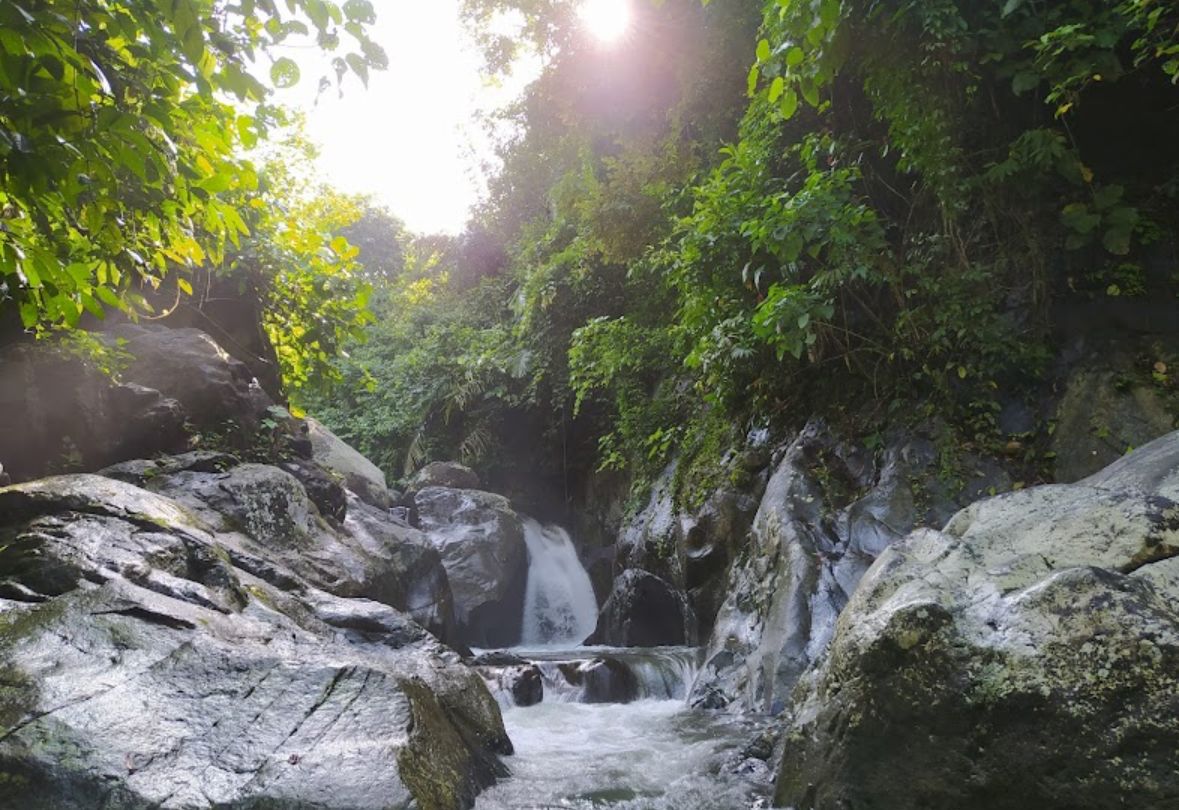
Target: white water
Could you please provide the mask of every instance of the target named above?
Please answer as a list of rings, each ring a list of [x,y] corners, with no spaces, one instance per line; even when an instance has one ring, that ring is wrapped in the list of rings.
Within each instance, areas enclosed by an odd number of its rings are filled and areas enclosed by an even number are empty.
[[[532,519],[524,519],[524,533],[529,559],[521,643],[525,645],[578,645],[594,631],[597,622],[598,608],[592,585],[567,532],[556,526],[542,526]]]
[[[739,751],[763,720],[708,714],[687,708],[681,700],[644,700],[627,704],[545,703],[526,708],[510,708],[504,711],[505,723],[517,753],[505,759],[513,775],[483,793],[476,801],[475,810],[508,810],[562,808],[581,810],[609,807],[619,810],[739,810],[767,806],[768,778],[763,762],[753,761],[764,772],[750,772],[750,762],[739,768]]]
[[[627,648],[596,646],[563,650],[550,647],[532,650],[521,648],[514,649],[513,653],[535,664],[541,672],[544,685],[544,702],[586,702],[585,684],[575,677],[571,678],[569,671],[602,659],[610,659],[624,666],[635,678],[638,699],[669,700],[685,701],[701,662],[701,650],[686,647]],[[503,690],[492,688],[501,705],[512,706],[511,695]]]

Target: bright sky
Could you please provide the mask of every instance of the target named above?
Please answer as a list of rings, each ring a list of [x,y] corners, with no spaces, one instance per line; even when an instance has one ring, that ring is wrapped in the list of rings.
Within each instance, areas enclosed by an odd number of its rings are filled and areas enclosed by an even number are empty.
[[[328,69],[317,67],[310,54],[296,56],[303,68],[303,78],[294,89],[279,93],[278,101],[307,113],[307,134],[321,149],[318,165],[323,180],[345,192],[369,194],[403,220],[413,231],[458,233],[465,223],[469,209],[484,190],[480,163],[491,157],[490,143],[474,120],[476,113],[505,103],[525,85],[526,77],[512,81],[509,89],[488,86],[480,72],[481,58],[458,18],[459,0],[374,0],[378,18],[369,35],[385,48],[390,60],[389,70],[371,73],[367,91],[354,75],[347,76],[342,99],[333,88],[315,100],[316,80]]]
[[[459,19],[459,0],[373,0],[378,19],[370,31],[372,38],[383,46],[391,60],[389,70],[371,73],[367,92],[355,76],[347,77],[343,99],[332,88],[315,101],[316,78],[329,70],[315,65],[312,57],[296,58],[303,64],[303,78],[294,89],[279,93],[280,102],[306,111],[308,135],[321,147],[318,165],[324,180],[344,192],[370,194],[418,233],[460,232],[471,208],[484,192],[483,164],[493,157],[489,138],[475,120],[477,114],[509,103],[540,70],[535,60],[520,65],[502,87],[489,86],[481,73],[482,59]],[[629,0],[585,0],[581,18],[604,42],[616,38],[629,21]]]

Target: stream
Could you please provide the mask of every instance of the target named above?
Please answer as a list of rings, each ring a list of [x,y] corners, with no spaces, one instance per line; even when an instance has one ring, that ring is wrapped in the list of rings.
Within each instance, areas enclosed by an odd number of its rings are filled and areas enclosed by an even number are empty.
[[[746,718],[710,714],[687,708],[683,701],[646,699],[624,704],[541,703],[530,707],[505,709],[504,719],[517,753],[505,759],[513,775],[480,795],[475,810],[626,808],[630,810],[739,810],[766,805],[768,775],[753,769],[766,766],[759,759],[742,762],[741,749],[759,728],[759,722]]]
[[[475,810],[528,810],[614,808],[621,810],[740,810],[768,806],[770,776],[763,746],[760,759],[749,748],[768,724],[767,718],[716,714],[687,707],[686,698],[700,663],[700,650],[681,647],[638,648],[584,647],[578,643],[593,631],[598,612],[592,586],[567,532],[525,521],[529,566],[522,646],[481,656],[487,662],[478,668],[503,708],[504,721],[516,753],[504,759],[512,774],[479,796]],[[542,695],[534,705],[516,705],[513,688],[523,672],[539,678]]]

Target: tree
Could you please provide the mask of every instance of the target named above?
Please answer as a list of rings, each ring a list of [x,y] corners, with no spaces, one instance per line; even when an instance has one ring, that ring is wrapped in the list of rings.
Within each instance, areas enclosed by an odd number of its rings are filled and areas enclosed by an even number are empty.
[[[325,0],[244,0],[228,4],[211,0],[23,0],[0,4],[0,305],[16,307],[25,328],[74,327],[85,311],[102,318],[105,307],[139,313],[152,309],[142,291],[157,289],[171,275],[181,293],[193,292],[186,274],[198,267],[221,264],[230,248],[239,249],[249,229],[248,208],[259,189],[258,170],[241,154],[264,139],[280,116],[268,101],[271,90],[297,83],[300,70],[286,49],[309,41],[331,53],[337,85],[349,72],[366,81],[369,70],[386,67],[386,55],[365,33],[375,16],[369,0],[349,0],[341,5]],[[255,77],[269,63],[269,86]],[[334,82],[323,76],[321,91]]]

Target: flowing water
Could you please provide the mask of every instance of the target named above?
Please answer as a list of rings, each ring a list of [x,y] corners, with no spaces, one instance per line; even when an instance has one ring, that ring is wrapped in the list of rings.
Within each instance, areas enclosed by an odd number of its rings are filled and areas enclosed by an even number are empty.
[[[480,667],[500,703],[516,754],[505,759],[512,775],[480,795],[475,810],[738,810],[766,806],[770,776],[765,761],[749,755],[747,747],[765,727],[765,719],[712,714],[690,708],[684,703],[700,664],[701,651],[693,648],[621,648],[576,646],[596,627],[597,607],[592,586],[567,532],[526,520],[524,529],[530,557],[521,647],[509,651],[514,658]],[[539,671],[544,693],[540,703],[517,707],[511,686],[519,671],[533,668]]]
[[[577,645],[595,631],[598,609],[591,581],[580,561],[575,547],[566,531],[558,526],[542,526],[532,519],[524,519],[524,533],[529,559],[523,622],[522,643],[527,646],[546,645]]]
[[[504,719],[517,753],[505,759],[513,775],[483,793],[476,802],[475,810],[587,810],[603,808],[622,810],[741,810],[766,806],[768,776],[763,761],[742,757],[741,750],[764,721],[721,715],[711,715],[687,708],[682,700],[644,700],[623,704],[541,703],[531,707],[505,709]]]

